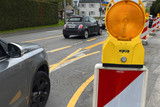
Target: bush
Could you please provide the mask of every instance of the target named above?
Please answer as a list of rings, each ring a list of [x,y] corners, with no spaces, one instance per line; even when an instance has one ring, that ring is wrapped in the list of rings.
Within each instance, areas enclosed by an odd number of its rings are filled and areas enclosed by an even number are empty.
[[[24,0],[0,0],[0,31],[7,30],[12,30],[12,29],[28,27],[37,26],[47,25],[56,24],[58,23],[58,6],[56,2],[48,3],[43,2],[39,2]]]

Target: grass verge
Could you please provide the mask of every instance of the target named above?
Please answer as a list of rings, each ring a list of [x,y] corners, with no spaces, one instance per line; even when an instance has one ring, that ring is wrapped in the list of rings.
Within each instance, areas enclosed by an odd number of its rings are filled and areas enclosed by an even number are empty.
[[[12,30],[0,31],[0,33],[7,33],[21,31],[31,30],[43,28],[55,27],[59,27],[64,25],[64,20],[58,20],[60,21],[56,24],[52,25],[38,26],[31,27],[21,28],[14,29]]]

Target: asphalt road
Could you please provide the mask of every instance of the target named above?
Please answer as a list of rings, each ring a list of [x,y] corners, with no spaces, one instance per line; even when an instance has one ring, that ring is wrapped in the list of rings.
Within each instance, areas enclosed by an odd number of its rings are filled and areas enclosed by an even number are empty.
[[[103,34],[99,36],[100,35],[94,35],[86,39],[76,36],[74,36],[69,39],[65,39],[62,35],[62,30],[54,30],[50,29],[48,30],[44,30],[40,32],[25,32],[23,35],[23,32],[19,33],[9,34],[0,34],[0,38],[1,37],[10,42],[34,43],[42,46],[47,52],[50,66],[51,91],[46,107],[67,107],[65,106],[71,107],[75,106],[76,107],[92,107],[93,89],[93,81],[94,67],[96,63],[100,63],[101,61],[102,45],[108,36],[106,30],[103,30]],[[156,36],[152,36],[148,37],[148,45],[144,46],[146,51],[145,60],[145,64],[149,69],[148,85],[147,92],[146,103],[146,107],[160,107],[160,53],[160,31],[156,31]]]

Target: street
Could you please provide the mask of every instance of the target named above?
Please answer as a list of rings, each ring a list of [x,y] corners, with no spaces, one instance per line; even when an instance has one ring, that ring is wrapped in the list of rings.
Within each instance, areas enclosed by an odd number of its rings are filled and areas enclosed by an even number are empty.
[[[8,34],[0,34],[0,36],[7,41],[12,42],[29,43],[33,43],[41,45],[47,52],[50,68],[51,91],[46,107],[67,107],[65,106],[71,107],[75,106],[76,107],[92,107],[93,91],[94,67],[96,63],[101,63],[102,45],[106,39],[108,35],[106,30],[103,30],[102,35],[93,35],[86,39],[81,38],[83,37],[74,36],[68,39],[65,39],[62,34],[62,29],[57,30],[53,30],[49,29],[49,30],[38,32],[26,32],[25,34],[21,33],[16,35],[16,33],[7,35]],[[145,50],[145,64],[149,70],[148,81],[147,92],[146,103],[146,107],[160,107],[160,50],[160,31],[156,31],[156,36],[148,36],[148,45],[144,46]]]

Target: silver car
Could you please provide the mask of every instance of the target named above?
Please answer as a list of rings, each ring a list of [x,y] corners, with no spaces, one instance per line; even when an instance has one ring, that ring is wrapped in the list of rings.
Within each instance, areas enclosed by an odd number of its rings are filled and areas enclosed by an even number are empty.
[[[50,90],[49,69],[47,58],[46,54],[43,48],[42,48],[38,45],[30,44],[12,43],[8,43],[1,39],[0,40],[0,107],[44,107],[47,101],[49,94]]]

